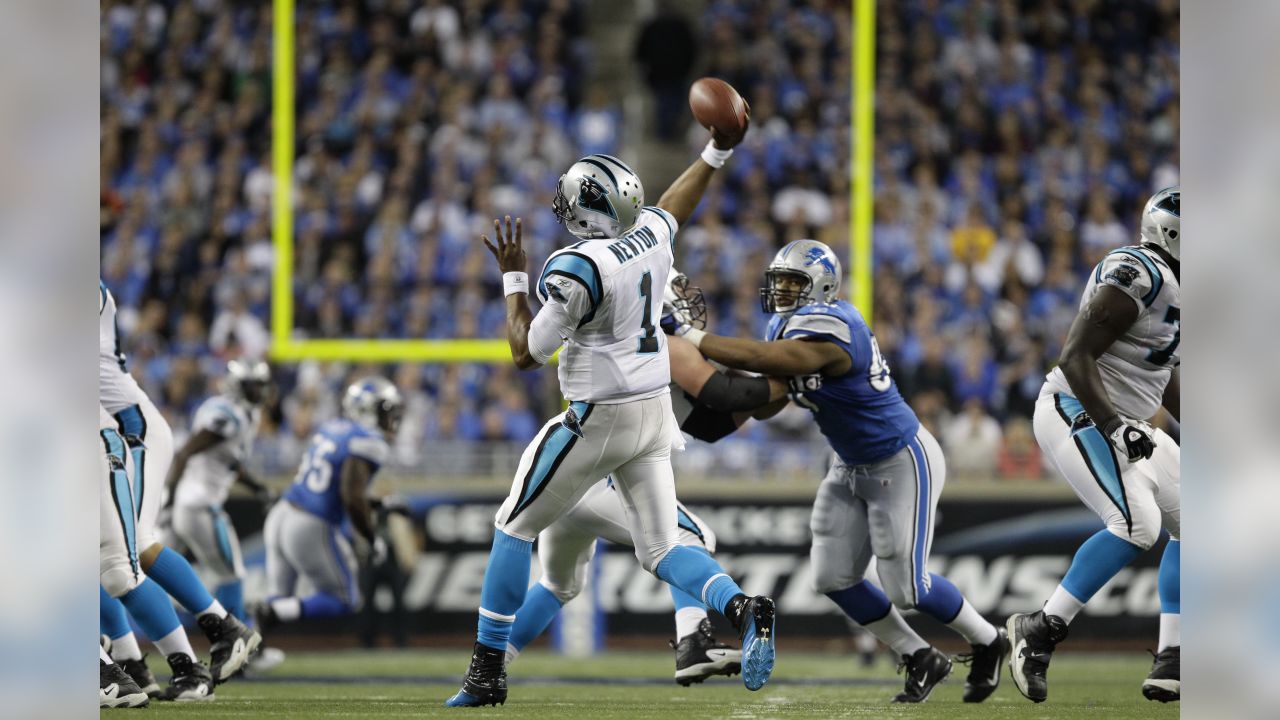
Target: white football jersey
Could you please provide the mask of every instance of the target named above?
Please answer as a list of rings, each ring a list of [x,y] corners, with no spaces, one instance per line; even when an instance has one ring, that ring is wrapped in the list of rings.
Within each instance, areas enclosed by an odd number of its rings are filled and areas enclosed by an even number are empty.
[[[128,407],[138,404],[145,395],[128,371],[125,355],[120,350],[116,321],[117,308],[113,296],[100,279],[99,313],[100,317],[99,370],[99,386],[100,402],[111,415]]]
[[[193,435],[207,429],[223,438],[221,442],[191,457],[178,483],[174,498],[175,504],[186,506],[219,506],[223,504],[241,466],[247,461],[258,430],[261,414],[259,408],[249,408],[227,396],[219,395],[205,400],[195,414],[192,425]]]
[[[1162,403],[1162,397],[1173,370],[1179,363],[1180,325],[1180,288],[1178,276],[1157,253],[1143,246],[1129,246],[1112,251],[1098,264],[1088,281],[1080,303],[1082,309],[1101,285],[1111,285],[1131,297],[1138,306],[1139,314],[1133,325],[1097,361],[1104,387],[1119,413],[1132,419],[1147,420],[1155,415]],[[1074,395],[1060,369],[1056,367],[1048,375],[1048,382],[1056,391]]]
[[[558,378],[566,400],[608,404],[647,398],[665,393],[671,376],[665,336],[660,327],[663,293],[672,267],[676,222],[668,212],[654,207],[643,207],[635,226],[621,238],[581,241],[553,253],[545,265],[536,288],[544,306],[535,318],[531,334],[556,332],[567,344],[559,358]]]

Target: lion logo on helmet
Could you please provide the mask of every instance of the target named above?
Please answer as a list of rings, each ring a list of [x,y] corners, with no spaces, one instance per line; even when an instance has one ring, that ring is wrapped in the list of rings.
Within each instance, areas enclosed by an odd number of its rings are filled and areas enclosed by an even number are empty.
[[[833,263],[821,247],[813,247],[805,254],[805,267],[821,264],[826,271],[833,274],[836,272]]]

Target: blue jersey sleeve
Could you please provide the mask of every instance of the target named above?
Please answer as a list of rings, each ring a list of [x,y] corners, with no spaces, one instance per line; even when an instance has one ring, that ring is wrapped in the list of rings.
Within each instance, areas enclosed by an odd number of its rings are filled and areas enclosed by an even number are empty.
[[[860,317],[851,317],[837,305],[814,304],[803,307],[788,321],[782,334],[782,339],[797,339],[812,338],[830,342],[837,345],[850,356],[852,364],[850,372],[866,372],[871,362],[871,351],[868,330]]]

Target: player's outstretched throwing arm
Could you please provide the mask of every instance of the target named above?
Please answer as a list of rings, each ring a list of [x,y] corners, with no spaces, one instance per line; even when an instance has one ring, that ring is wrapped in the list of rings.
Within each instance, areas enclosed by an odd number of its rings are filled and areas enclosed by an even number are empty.
[[[1138,318],[1139,310],[1131,297],[1112,285],[1101,285],[1073,322],[1069,330],[1060,359],[1061,370],[1084,409],[1109,441],[1132,462],[1151,457],[1156,445],[1146,430],[1132,420],[1121,417],[1106,391],[1097,360],[1118,340],[1126,334]]]
[[[734,147],[741,143],[749,127],[749,107],[745,121],[740,129],[725,132],[713,127],[711,139],[699,158],[674,181],[658,200],[657,207],[667,211],[674,217],[678,226],[685,224],[699,203],[715,171],[723,166],[732,153]]]

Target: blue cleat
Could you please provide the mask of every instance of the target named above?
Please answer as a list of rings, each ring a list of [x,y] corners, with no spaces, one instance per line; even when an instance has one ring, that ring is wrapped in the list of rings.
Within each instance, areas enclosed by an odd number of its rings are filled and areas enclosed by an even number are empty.
[[[505,652],[476,643],[474,648],[470,666],[461,690],[443,703],[447,707],[478,707],[488,705],[498,706],[505,703],[507,692],[505,664]]]
[[[757,596],[748,600],[741,613],[742,653],[741,667],[744,685],[751,691],[758,690],[766,684],[772,673],[775,662],[775,604],[771,598],[764,596]]]

